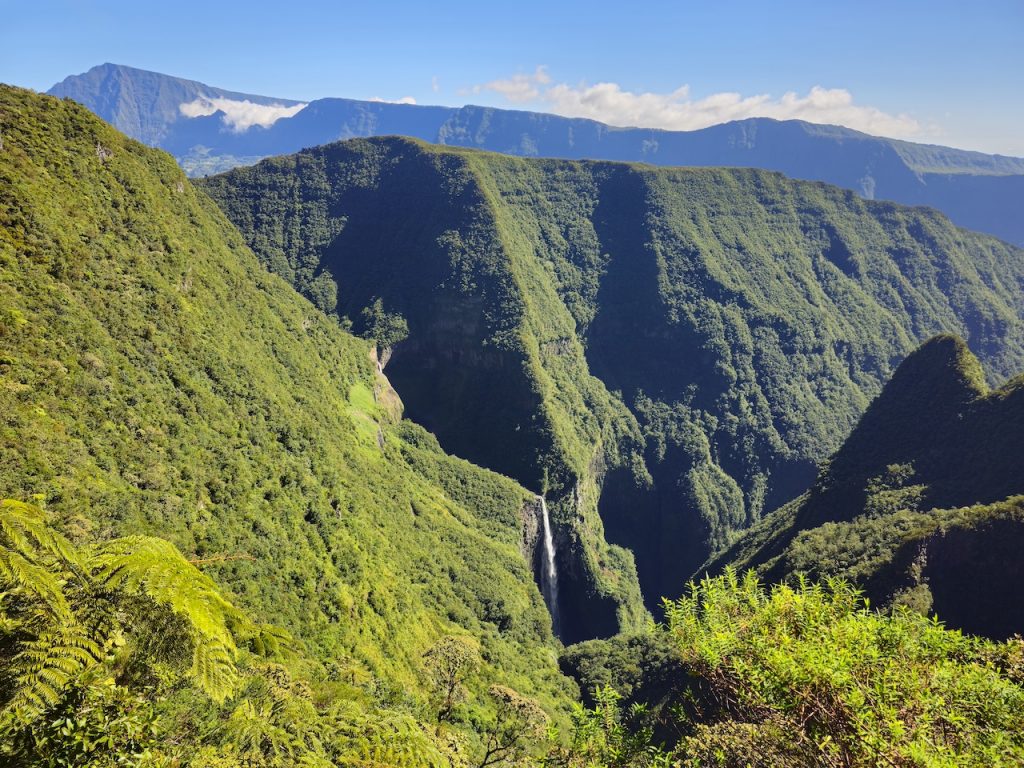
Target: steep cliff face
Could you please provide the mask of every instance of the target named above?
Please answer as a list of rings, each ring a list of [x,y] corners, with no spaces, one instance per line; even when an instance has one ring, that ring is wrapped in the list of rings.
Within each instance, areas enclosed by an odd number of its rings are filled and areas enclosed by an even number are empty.
[[[862,201],[850,192],[757,171],[659,169],[621,164],[530,160],[430,146],[400,138],[340,142],[213,178],[203,183],[266,263],[314,297],[325,280],[337,285],[338,311],[360,325],[361,312],[375,300],[408,318],[409,338],[397,347],[388,371],[412,418],[432,428],[447,449],[512,476],[550,499],[558,530],[581,544],[573,565],[601,595],[631,606],[631,557],[603,544],[604,536],[633,550],[647,601],[678,593],[685,579],[711,552],[813,481],[817,462],[835,451],[898,361],[921,339],[944,329],[964,334],[998,376],[1023,365],[1024,262],[1018,249],[956,228],[936,213]]]
[[[876,604],[904,603],[924,612],[935,612],[952,626],[1001,639],[1024,628],[1024,613],[1020,597],[1021,571],[1017,554],[1024,531],[1024,378],[1017,378],[996,389],[987,388],[980,364],[961,339],[942,335],[928,341],[904,361],[838,452],[824,465],[816,482],[803,496],[770,515],[710,564],[710,571],[731,564],[738,568],[757,567],[768,578],[843,576],[861,584]]]
[[[521,516],[534,495],[511,480],[444,453],[431,435],[402,417],[402,403],[380,371],[370,344],[345,332],[284,281],[266,271],[214,203],[190,183],[168,155],[129,140],[76,104],[0,86],[0,452],[0,496],[44,503],[53,520],[74,540],[99,541],[117,535],[149,534],[171,540],[252,615],[288,628],[301,643],[304,661],[343,673],[359,701],[379,701],[381,691],[399,690],[419,703],[428,698],[422,653],[446,634],[471,637],[486,660],[476,693],[499,681],[540,699],[552,713],[568,706],[573,685],[559,675],[553,658],[558,646],[532,572],[532,551],[524,551]]]
[[[1020,634],[1024,626],[1024,560],[1019,556],[1024,549],[1024,504],[1019,504],[1016,516],[985,520],[969,527],[958,527],[936,533],[927,541],[924,552],[925,563],[916,579],[926,586],[931,597],[930,611],[943,618],[947,625],[971,633],[1002,640]]]
[[[933,509],[914,515],[905,511],[888,521],[899,532],[889,537],[885,547],[874,546],[875,552],[868,567],[860,569],[859,578],[872,603],[880,607],[902,604],[922,613],[938,616],[947,626],[972,634],[1002,640],[1024,631],[1024,567],[1020,555],[1024,542],[1024,496],[1015,496],[999,503],[944,510]],[[859,536],[866,527],[862,521],[843,526]],[[854,551],[839,554],[839,562],[851,562]],[[852,537],[845,531],[841,535],[848,540]]]

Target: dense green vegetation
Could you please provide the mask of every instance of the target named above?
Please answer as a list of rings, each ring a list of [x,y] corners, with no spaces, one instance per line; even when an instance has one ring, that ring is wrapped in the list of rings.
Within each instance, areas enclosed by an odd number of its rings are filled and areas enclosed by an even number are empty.
[[[749,573],[741,579],[731,572],[691,585],[690,595],[666,605],[666,625],[654,630],[648,645],[672,648],[677,672],[670,678],[677,707],[660,714],[671,735],[652,750],[650,741],[635,743],[630,734],[654,732],[643,703],[624,708],[606,689],[597,692],[594,710],[577,713],[577,735],[569,748],[556,751],[562,766],[643,766],[658,765],[713,766],[1011,766],[1024,761],[1024,643],[1019,638],[1003,644],[967,637],[904,608],[886,616],[866,609],[857,592],[839,579],[820,586],[803,583],[766,589]],[[588,655],[601,659],[600,646],[605,646],[603,666],[614,669],[630,666],[617,657],[625,648],[597,640]],[[661,663],[647,670],[656,681],[664,681]]]
[[[139,536],[75,544],[50,527],[44,511],[20,502],[0,502],[0,757],[9,766],[187,766],[210,768],[269,766],[368,766],[543,765],[582,768],[736,765],[807,766],[993,766],[1014,764],[1024,757],[1024,645],[1019,638],[1004,645],[965,637],[904,608],[887,617],[865,609],[856,592],[839,579],[820,586],[763,588],[751,574],[739,580],[733,571],[691,586],[691,594],[666,606],[666,624],[622,641],[593,641],[571,652],[582,678],[592,682],[591,706],[577,705],[561,734],[537,702],[506,686],[492,684],[487,693],[491,706],[473,717],[480,744],[475,753],[456,726],[471,695],[466,687],[482,662],[475,641],[448,636],[427,650],[422,663],[434,691],[420,724],[400,707],[384,707],[343,672],[306,659],[290,636],[275,627],[255,623],[222,596],[212,581],[165,540]],[[633,682],[628,708],[612,686]]]
[[[17,764],[114,765],[118,755],[140,757],[158,749],[162,738],[153,707],[153,692],[158,686],[170,691],[175,682],[195,689],[195,695],[220,705],[239,688],[236,635],[268,649],[288,639],[250,624],[218,593],[213,583],[165,540],[137,536],[106,541],[79,549],[49,526],[41,509],[7,499],[0,503],[0,579],[4,588],[0,628],[2,694],[0,698],[0,756]]]
[[[266,680],[256,706],[274,709],[278,688],[333,681],[350,713],[333,726],[373,742],[371,723],[385,743],[393,729],[422,734],[417,722],[431,722],[433,688],[422,655],[445,636],[470,638],[480,655],[480,667],[466,682],[469,697],[439,738],[471,761],[486,739],[485,723],[499,710],[487,692],[494,684],[540,702],[552,718],[563,717],[575,686],[558,672],[550,620],[531,574],[533,495],[510,480],[444,454],[430,435],[400,418],[401,404],[374,364],[370,344],[351,335],[261,266],[214,204],[188,182],[169,156],[126,139],[72,103],[5,87],[0,90],[0,482],[0,496],[41,504],[72,545],[88,548],[127,534],[164,537],[201,568],[239,610],[291,632],[301,649],[296,681]],[[184,693],[167,706],[191,707]]]
[[[245,190],[256,196],[225,203],[266,263],[308,294],[323,274],[338,280],[338,309],[361,334],[374,335],[366,320],[374,315],[397,313],[407,322],[408,338],[395,345],[387,370],[413,418],[437,435],[445,449],[509,475],[549,498],[558,529],[562,604],[569,639],[611,634],[620,627],[639,626],[644,614],[629,553],[604,544],[597,506],[600,479],[594,467],[612,466],[645,480],[640,456],[641,434],[622,402],[587,372],[583,348],[574,331],[574,320],[529,252],[507,249],[513,223],[494,218],[497,203],[462,157],[424,151],[417,144],[398,142],[395,147],[408,149],[408,166],[400,164],[394,174],[381,176],[393,163],[390,143],[362,142],[346,146],[338,157],[300,156],[269,161],[270,175]],[[222,200],[230,191],[223,178],[208,184]],[[587,522],[573,528],[564,524],[579,516]]]
[[[838,452],[825,464],[811,490],[768,517],[712,562],[710,568],[755,566],[772,581],[798,575],[814,578],[841,576],[864,586],[869,596],[879,604],[904,603],[926,614],[935,611],[951,625],[998,637],[1008,636],[1024,628],[1024,604],[1018,587],[1022,574],[1017,553],[1024,538],[1024,463],[1024,377],[1016,377],[999,388],[989,389],[979,363],[961,339],[943,335],[929,340],[903,362]]]
[[[796,764],[855,765],[953,763],[980,765],[1006,764],[1023,756],[1021,642],[1002,646],[965,638],[911,612],[899,612],[887,617],[864,610],[855,592],[839,581],[820,586],[762,588],[750,574],[740,581],[730,571],[722,578],[700,583],[689,596],[666,608],[668,632],[679,647],[685,664],[708,682],[709,699],[728,714],[729,720],[697,729],[696,741],[710,756],[731,742],[733,752],[773,765]]]
[[[339,142],[203,181],[263,262],[311,297],[326,274],[337,283],[337,312],[355,322],[376,302],[407,319],[409,338],[397,345],[387,371],[414,419],[435,433],[445,449],[515,478],[553,500],[568,609],[595,594],[585,617],[568,615],[563,625],[570,640],[609,634],[607,594],[628,607],[631,563],[617,550],[602,547],[600,533],[632,550],[649,605],[672,596],[711,552],[810,485],[820,462],[836,450],[899,361],[922,340],[942,330],[964,335],[997,379],[1024,368],[1024,255],[1020,249],[954,227],[935,211],[864,201],[847,191],[753,170],[669,169],[610,163],[529,160],[392,139]]]
[[[196,768],[252,768],[260,766],[430,766],[510,764],[505,755],[530,756],[541,746],[538,728],[548,720],[538,703],[505,686],[491,685],[492,708],[478,712],[479,749],[453,725],[464,714],[454,706],[467,703],[468,693],[450,704],[434,728],[417,721],[406,707],[389,707],[336,664],[325,666],[303,657],[290,637],[277,627],[255,624],[221,595],[212,581],[165,540],[138,536],[75,545],[50,527],[42,510],[15,501],[0,502],[0,683],[0,760],[10,766],[192,766]],[[427,651],[424,668],[435,683],[431,660],[453,644],[476,656],[475,646],[449,636]]]
[[[579,253],[538,262],[537,233],[554,234],[505,199],[517,185],[530,191],[529,166],[495,164],[485,154],[452,158],[416,145],[400,144],[460,193],[457,206],[417,193],[402,199],[414,245],[439,227],[434,251],[405,251],[399,234],[371,229],[371,219],[346,218],[368,273],[320,263],[320,253],[282,245],[276,264],[318,304],[307,301],[263,267],[204,193],[186,182],[170,158],[124,138],[76,105],[0,87],[0,762],[28,766],[187,766],[191,768],[1013,765],[1024,759],[1024,646],[1018,637],[1000,644],[945,629],[924,610],[957,617],[977,585],[1012,558],[978,553],[1020,549],[1021,499],[1016,493],[1021,445],[1020,379],[990,391],[978,362],[957,338],[935,338],[903,363],[814,487],[796,502],[762,520],[731,554],[801,578],[770,589],[730,568],[664,605],[664,625],[645,625],[630,554],[603,541],[600,511],[620,524],[609,501],[630,502],[658,492],[681,458],[710,532],[702,547],[755,519],[751,490],[729,473],[725,436],[757,436],[756,410],[781,386],[767,368],[713,398],[696,370],[682,399],[670,368],[644,356],[666,345],[672,355],[690,354],[691,339],[671,323],[614,366],[609,356],[645,293],[614,269],[614,248],[599,265]],[[390,365],[429,420],[440,416],[443,442],[468,415],[424,397],[433,384],[413,375],[418,364],[446,384],[459,385],[479,430],[519,426],[520,456],[490,455],[507,462],[531,488],[447,454],[424,427],[402,419],[402,403],[380,370],[389,349]],[[916,286],[912,294],[952,324],[967,303],[977,311],[963,322],[997,366],[1017,356],[1015,306],[994,277],[1012,253],[990,243],[989,294],[951,267],[965,281],[948,306]],[[534,579],[540,490],[551,499],[557,522],[564,609],[577,632],[631,632],[561,650]],[[657,279],[663,303],[689,335],[717,312],[759,328],[754,305],[672,297],[690,281]],[[623,166],[550,165],[565,206],[589,172],[621,196],[632,184],[650,196],[660,177]],[[869,610],[848,581],[888,583],[895,606],[888,614]],[[345,161],[368,211],[380,202],[365,190],[392,182]],[[361,144],[359,163],[401,165],[390,142]],[[604,214],[583,219],[567,243],[589,243],[583,220],[620,247]],[[1019,628],[1018,605],[997,590],[991,601]],[[444,278],[438,294],[416,301],[427,271]],[[747,405],[723,434],[731,393]],[[673,239],[663,241],[655,265],[670,271]],[[509,395],[491,414],[480,387]],[[320,237],[317,225],[296,225],[290,236]],[[809,457],[817,443],[795,425]],[[762,506],[771,497],[767,478],[759,492]]]

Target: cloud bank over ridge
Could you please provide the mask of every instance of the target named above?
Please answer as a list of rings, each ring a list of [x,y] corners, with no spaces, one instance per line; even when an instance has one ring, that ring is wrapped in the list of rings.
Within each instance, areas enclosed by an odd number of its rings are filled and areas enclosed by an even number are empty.
[[[266,128],[270,127],[281,118],[292,117],[308,105],[304,103],[289,106],[278,104],[263,105],[247,100],[236,100],[218,97],[199,97],[194,100],[180,105],[179,110],[182,115],[189,118],[212,115],[221,112],[224,125],[233,133],[241,133],[256,125]]]
[[[561,116],[589,118],[615,126],[658,128],[672,130],[694,130],[729,121],[755,117],[765,117],[783,120],[796,119],[814,123],[841,125],[875,135],[897,138],[911,138],[922,134],[923,126],[908,114],[891,114],[875,107],[856,104],[850,91],[813,86],[804,96],[790,91],[777,98],[764,94],[747,96],[733,92],[722,92],[698,99],[692,98],[688,84],[667,93],[631,92],[612,82],[570,84],[553,82],[545,67],[538,67],[531,75],[522,73],[474,86],[470,93],[494,92],[515,105],[532,104]]]

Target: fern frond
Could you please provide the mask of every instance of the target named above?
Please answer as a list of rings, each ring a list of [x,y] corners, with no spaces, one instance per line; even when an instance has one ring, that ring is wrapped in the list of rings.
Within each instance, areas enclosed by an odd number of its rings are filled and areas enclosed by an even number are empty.
[[[234,691],[237,685],[235,630],[267,638],[263,643],[276,649],[287,644],[287,634],[254,627],[219,591],[212,580],[187,561],[171,543],[155,538],[136,536],[109,541],[81,551],[48,527],[44,511],[21,502],[0,501],[0,627],[15,641],[4,661],[8,668],[4,677],[14,682],[13,691],[0,693],[4,717],[16,711],[26,724],[59,701],[69,685],[81,680],[84,672],[100,662],[116,634],[138,632],[144,648],[160,646],[143,635],[170,624],[142,621],[125,627],[126,608],[153,605],[166,612],[155,616],[177,617],[173,625],[181,628],[181,635],[170,640],[179,643],[184,659],[191,652],[188,674],[199,687],[220,703]]]
[[[0,547],[14,550],[29,556],[44,553],[73,565],[80,565],[79,555],[73,544],[47,524],[46,514],[41,508],[11,499],[0,500]]]
[[[252,651],[258,655],[269,658],[275,658],[292,653],[298,648],[298,644],[286,630],[278,626],[267,624],[261,624],[243,628],[235,631],[236,638],[245,642]]]
[[[63,592],[61,583],[55,574],[49,569],[30,560],[17,550],[0,548],[0,583],[7,590],[18,592],[25,596],[41,601],[55,617],[61,620],[68,620],[72,615],[71,608]]]
[[[238,674],[234,662],[234,649],[212,642],[198,641],[195,646],[190,674],[197,683],[217,702],[222,702],[233,693],[238,683]]]
[[[53,625],[34,639],[24,644],[21,651],[11,661],[17,683],[15,692],[7,706],[8,711],[17,711],[24,717],[36,716],[59,701],[67,685],[102,658],[102,647],[91,637],[86,629],[77,623]]]
[[[243,754],[248,753],[257,755],[262,758],[294,758],[298,745],[293,735],[276,723],[269,708],[258,708],[247,698],[232,712],[224,726],[225,734],[229,742],[235,744]]]
[[[362,716],[340,724],[336,734],[341,752],[335,758],[336,764],[350,768],[439,768],[450,764],[433,740],[408,715],[376,713],[371,717]]]
[[[131,536],[100,544],[90,560],[94,575],[106,588],[144,594],[189,619],[202,634],[219,639],[226,643],[233,642],[228,622],[240,616],[240,612],[222,596],[213,581],[185,559],[171,542],[151,537]]]
[[[133,536],[107,542],[96,547],[89,562],[94,579],[108,590],[142,594],[183,618],[194,631],[194,648],[191,673],[196,683],[217,701],[223,701],[234,689],[236,678],[234,663],[236,647],[230,625],[242,621],[240,612],[220,594],[214,582],[185,559],[170,542],[150,537]]]

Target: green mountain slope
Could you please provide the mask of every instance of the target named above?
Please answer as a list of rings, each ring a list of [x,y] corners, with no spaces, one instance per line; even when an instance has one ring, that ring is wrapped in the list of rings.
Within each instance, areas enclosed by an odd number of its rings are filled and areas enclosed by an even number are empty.
[[[564,660],[583,681],[630,684],[628,699],[654,706],[621,710],[611,690],[587,690],[596,709],[565,711],[576,688],[556,669],[557,640],[530,571],[544,507],[530,489],[442,452],[435,437],[408,421],[369,344],[352,336],[262,267],[211,201],[187,183],[168,157],[128,140],[72,104],[0,86],[0,495],[33,500],[0,502],[0,763],[22,766],[178,765],[204,768],[526,765],[627,766],[770,763],[776,765],[936,762],[994,765],[1021,761],[1024,645],[968,638],[904,610],[888,616],[864,609],[846,585],[762,588],[752,577],[708,580],[668,608],[666,623],[619,640],[587,642]],[[506,413],[530,451],[520,465],[557,503],[560,569],[580,613],[596,609],[587,630],[640,620],[628,555],[603,543],[595,496],[610,473],[650,488],[651,439],[682,445],[678,432],[657,433],[647,412],[665,414],[651,397],[637,415],[587,371],[590,336],[551,337],[570,328],[601,328],[602,312],[586,318],[593,291],[581,269],[576,295],[535,268],[530,225],[502,202],[504,180],[476,170],[462,190],[497,223],[441,235],[444,246],[463,241],[459,290],[493,290],[500,312],[477,305],[480,325],[468,327],[473,301],[444,302],[430,338],[409,313],[410,340],[399,345],[391,369],[446,328],[483,337],[479,348],[457,349],[466,387],[498,382],[525,399]],[[1012,401],[1019,387],[985,393],[977,364],[955,347],[923,371],[954,372],[927,402],[971,409],[990,398]],[[410,256],[402,265],[414,289],[423,261]],[[311,295],[323,302],[331,286],[314,271]],[[969,509],[945,512],[950,527],[978,513]],[[267,619],[288,626],[299,641],[294,647]],[[461,380],[438,363],[430,370],[454,385]],[[1013,498],[999,515],[1020,518]],[[443,225],[453,208],[432,209]]]
[[[818,462],[836,450],[897,363],[924,338],[943,330],[963,334],[997,377],[1024,366],[1024,251],[954,227],[937,212],[869,202],[839,189],[753,170],[667,169],[612,163],[529,160],[388,138],[339,142],[203,181],[263,262],[311,296],[360,325],[363,310],[376,302],[408,319],[409,339],[398,345],[387,369],[412,418],[436,433],[445,449],[504,473],[553,499],[568,607],[607,581],[613,560],[599,548],[602,523],[610,539],[633,550],[647,600],[675,594],[707,555],[812,482]],[[583,625],[566,622],[571,640],[603,633],[609,610],[593,602]]]
[[[477,692],[496,682],[537,698],[553,713],[566,704],[573,687],[557,670],[550,620],[531,573],[539,519],[533,495],[510,480],[442,453],[433,437],[400,418],[401,404],[374,362],[370,345],[344,332],[279,278],[266,272],[214,204],[188,182],[169,156],[127,139],[77,105],[3,86],[0,102],[0,497],[38,500],[76,542],[132,533],[157,535],[171,540],[253,616],[285,626],[338,676],[364,690],[367,699],[416,711],[430,691],[421,655],[443,635],[463,636],[478,644],[485,663],[470,685]]]
[[[729,562],[739,567],[757,567],[773,581],[800,574],[816,578],[838,575],[862,584],[876,603],[904,602],[922,611],[934,611],[950,625],[1002,638],[1024,629],[1024,604],[1019,587],[1024,576],[1019,557],[1024,538],[1024,377],[1018,377],[996,389],[987,388],[980,365],[962,340],[946,335],[929,340],[903,362],[842,447],[825,465],[809,492],[769,516],[711,564],[713,570]]]

